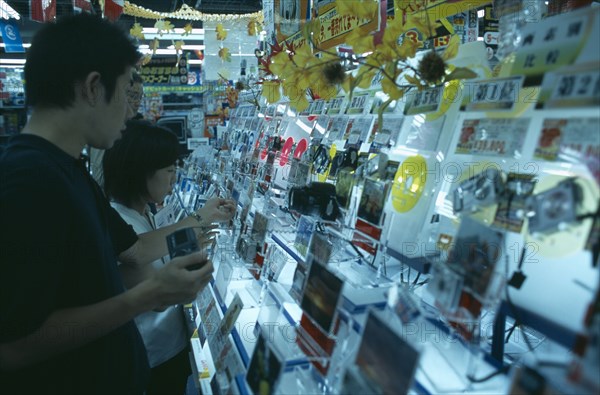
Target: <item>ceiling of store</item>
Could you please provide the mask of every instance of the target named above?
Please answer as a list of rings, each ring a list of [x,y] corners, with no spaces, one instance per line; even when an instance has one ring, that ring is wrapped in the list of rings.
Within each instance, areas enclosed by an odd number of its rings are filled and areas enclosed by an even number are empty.
[[[132,3],[150,9],[161,12],[170,12],[178,9],[185,3],[203,12],[210,13],[220,13],[235,14],[255,12],[263,8],[261,0],[193,0],[189,1],[181,0],[131,0]],[[22,15],[28,15],[29,11],[29,0],[5,0],[10,6]],[[72,0],[57,0],[57,14],[59,15],[72,12]],[[92,3],[97,3],[97,0],[93,0]]]
[[[171,12],[177,10],[185,3],[204,13],[223,14],[239,14],[250,13],[262,10],[262,0],[131,0],[132,3],[158,12]],[[30,42],[32,37],[41,25],[36,22],[29,21],[29,0],[6,0],[4,1],[22,16],[18,23],[24,44]],[[57,16],[73,14],[72,0],[57,0]],[[133,25],[134,21],[133,17],[126,15],[121,15],[118,22],[127,30]],[[0,48],[0,53],[3,58],[22,58],[24,54],[8,54],[4,52],[4,48]],[[137,18],[137,22],[139,22],[145,27],[153,27],[155,20],[146,20]],[[170,21],[176,27],[183,27],[187,22],[182,20],[170,19]],[[95,9],[99,10],[98,0],[92,0]],[[193,23],[194,27],[198,28],[202,27],[201,22],[198,21]]]

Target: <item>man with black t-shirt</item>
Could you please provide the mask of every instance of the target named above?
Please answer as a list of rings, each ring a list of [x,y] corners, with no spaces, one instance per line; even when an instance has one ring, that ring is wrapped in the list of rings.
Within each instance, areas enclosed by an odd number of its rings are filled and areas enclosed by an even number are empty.
[[[210,261],[200,270],[187,270],[187,266],[207,260],[199,253],[173,260],[131,289],[125,290],[116,263],[143,266],[167,253],[165,236],[174,230],[174,226],[138,236],[112,208],[79,159],[84,145],[107,150],[119,137],[129,115],[125,92],[130,84],[132,68],[140,58],[135,46],[117,26],[93,16],[83,14],[66,18],[45,26],[34,36],[25,67],[27,104],[32,110],[30,119],[20,135],[13,137],[0,157],[0,393],[60,393],[139,394],[144,392],[148,370],[145,350],[132,318],[143,312],[193,300],[209,280],[213,269]]]

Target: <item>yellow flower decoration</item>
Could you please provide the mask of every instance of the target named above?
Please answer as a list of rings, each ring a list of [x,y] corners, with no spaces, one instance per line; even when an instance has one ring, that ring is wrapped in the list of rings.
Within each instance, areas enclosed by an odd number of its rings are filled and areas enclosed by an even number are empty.
[[[216,27],[216,34],[217,40],[223,41],[226,39],[227,35],[227,31],[226,31],[221,23],[219,23]]]
[[[284,79],[292,73],[292,69],[294,68],[294,64],[291,60],[288,53],[283,51],[276,54],[271,60],[272,62],[269,67],[273,74],[283,79]]]
[[[404,96],[404,90],[398,87],[395,82],[390,79],[386,77],[382,80],[381,84],[382,86],[382,90],[388,95],[391,100],[397,100]]]
[[[141,60],[141,65],[144,66],[148,64],[151,60],[152,59],[152,55],[150,54],[145,54]]]
[[[263,82],[262,92],[262,96],[264,96],[267,102],[271,104],[279,101],[281,97],[280,90],[280,84],[276,81],[267,80]]]
[[[309,45],[304,45],[299,48],[295,49],[295,52],[293,57],[293,61],[297,66],[302,67],[306,67],[310,65],[316,58],[315,58]]]
[[[361,67],[358,72],[357,74],[358,84],[357,86],[362,89],[367,89],[370,85],[378,70],[376,69],[365,67]]]
[[[379,2],[374,0],[336,0],[336,10],[339,15],[349,15],[354,16],[360,19],[364,19],[371,20],[376,18],[379,10]]]
[[[307,22],[302,26],[301,33],[304,38],[309,41],[313,41],[317,46],[320,42],[320,34],[322,25],[321,20],[317,18]]]
[[[419,41],[414,41],[406,36],[401,46],[398,49],[398,54],[401,60],[406,60],[407,58],[411,58],[415,57],[418,48],[423,47],[423,42]]]
[[[375,47],[373,37],[368,30],[359,27],[352,30],[347,37],[346,40],[348,43],[352,43],[352,47],[355,53],[359,54],[374,51]]]
[[[407,25],[415,28],[418,30],[427,38],[434,36],[436,32],[436,30],[441,24],[435,20],[436,19],[431,17],[425,12],[421,12],[423,13],[414,14],[409,17]]]
[[[351,73],[344,69],[346,64],[337,54],[321,49],[316,41],[320,26],[316,20],[304,24],[301,32],[306,41],[301,47],[295,48],[290,44],[275,45],[268,59],[261,63],[266,74],[275,76],[279,82],[270,82],[262,87],[270,91],[263,94],[271,99],[278,98],[280,89],[290,100],[290,106],[300,112],[308,106],[307,91],[314,97],[328,99],[336,96],[340,86],[351,96],[355,88],[368,89],[377,73],[382,75],[381,88],[390,98],[377,110],[380,118],[385,107],[392,101],[402,98],[408,90],[414,87],[421,89],[425,87],[443,84],[453,79],[471,78],[476,74],[466,68],[449,68],[445,61],[457,56],[460,41],[459,37],[452,37],[443,55],[431,50],[414,65],[413,61],[418,51],[425,44],[416,37],[431,37],[440,23],[425,12],[426,0],[404,0],[396,4],[396,18],[389,18],[384,31],[373,34],[364,27],[358,26],[352,29],[344,41],[352,48],[355,60],[360,65],[359,69]],[[337,14],[354,17],[359,23],[379,17],[379,0],[335,0]],[[317,58],[312,49],[321,54]],[[415,29],[423,34],[416,34]]]
[[[193,27],[191,23],[187,23],[184,27],[184,33],[183,31],[182,36],[187,36],[191,34],[193,30]]]
[[[156,28],[159,35],[161,36],[165,33],[167,33],[170,31],[174,30],[174,26],[171,22],[163,20],[159,20],[155,23],[154,28]]]
[[[382,40],[383,43],[390,46],[397,45],[399,37],[407,31],[407,27],[403,21],[403,17],[397,17],[392,19],[388,19]]]
[[[284,93],[290,100],[290,106],[296,110],[296,111],[300,112],[308,108],[309,104],[308,100],[306,96],[306,91],[298,88],[298,86],[292,82],[287,81],[283,83],[283,89]]]
[[[159,42],[158,38],[154,38],[153,42],[150,44],[150,48],[152,51],[152,55],[154,55],[159,47]]]
[[[145,37],[142,31],[143,31],[143,27],[138,23],[137,22],[131,27],[130,31],[130,35],[135,38],[142,40],[146,39],[145,38]]]
[[[409,75],[405,75],[404,77],[409,84],[415,85],[418,89],[419,90],[421,90],[426,87],[426,86],[422,84],[420,80],[414,76]]]
[[[231,56],[230,52],[228,48],[222,48],[218,51],[218,55],[223,61],[230,62],[231,62]]]
[[[255,36],[257,33],[257,22],[253,20],[251,20],[247,25],[247,32],[249,36]]]
[[[446,48],[441,56],[444,61],[450,60],[451,59],[455,57],[458,53],[458,51],[460,43],[460,37],[457,35],[453,35],[450,40]]]
[[[339,90],[336,86],[329,84],[320,84],[322,85],[318,85],[314,92],[321,98],[325,100],[329,100],[332,99],[337,96]]]
[[[180,40],[178,40],[173,43],[175,50],[178,52],[182,51],[182,47],[185,45],[184,41]]]

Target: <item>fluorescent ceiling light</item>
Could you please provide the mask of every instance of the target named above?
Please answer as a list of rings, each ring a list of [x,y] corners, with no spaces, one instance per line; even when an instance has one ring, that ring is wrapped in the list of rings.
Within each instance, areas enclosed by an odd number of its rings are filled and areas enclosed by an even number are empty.
[[[22,44],[24,48],[28,48],[31,47],[31,43],[24,43]],[[5,47],[5,43],[0,43],[0,47]]]
[[[182,48],[184,50],[203,50],[205,49],[205,45],[183,45]],[[143,53],[152,53],[144,50],[147,50],[151,47],[147,44],[143,44],[138,46],[138,49]],[[175,49],[174,45],[171,45],[166,48],[171,50]]]
[[[156,34],[144,34],[145,39],[150,40],[156,39],[161,40],[174,40],[191,41],[204,40],[204,34],[193,34],[186,36],[182,36],[178,34],[170,34],[166,33],[162,35]]]
[[[146,27],[142,29],[142,33],[145,34],[157,34],[159,31],[155,28],[150,28]],[[202,35],[205,33],[204,29],[200,28],[196,29],[192,29],[191,34]],[[176,28],[175,27],[174,32],[180,34],[185,32],[186,31],[182,28]]]
[[[248,54],[243,54],[245,53],[240,54],[236,53],[231,53],[229,54],[233,57],[251,57],[255,58],[256,57],[254,53]],[[204,54],[207,56],[218,56],[218,54],[216,53],[212,53],[208,54]]]
[[[17,12],[11,7],[3,0],[0,0],[0,18],[5,19],[13,18],[17,20],[20,20],[20,16],[18,12]]]
[[[0,59],[0,64],[18,64],[22,65],[25,64],[26,60],[27,59]]]
[[[203,50],[205,49],[205,45],[183,45],[181,48],[184,50]],[[166,48],[168,49],[175,49],[174,45],[171,45]]]
[[[155,38],[162,40],[188,40],[192,41],[197,40],[203,40],[205,30],[201,28],[196,29],[192,29],[191,34],[184,36],[181,35],[186,31],[182,28],[176,28],[173,30],[163,33],[162,35],[158,34],[158,30],[155,28],[151,28],[147,27],[142,29],[142,33],[144,34],[145,38],[151,40]]]
[[[154,53],[157,55],[176,55],[177,51],[174,49],[162,49],[158,48]],[[150,48],[146,48],[144,49],[140,49],[139,52],[143,54],[152,54],[153,52]]]

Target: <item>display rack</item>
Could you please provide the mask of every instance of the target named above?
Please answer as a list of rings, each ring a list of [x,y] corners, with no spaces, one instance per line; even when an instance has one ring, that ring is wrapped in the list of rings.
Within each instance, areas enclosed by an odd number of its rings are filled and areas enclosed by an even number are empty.
[[[304,393],[389,392],[390,388],[410,393],[516,393],[532,376],[547,388],[567,393],[593,393],[598,390],[588,366],[599,366],[593,355],[599,279],[593,243],[598,234],[599,172],[599,136],[587,131],[600,125],[597,109],[600,92],[589,90],[574,99],[564,84],[586,78],[598,82],[598,50],[589,52],[591,34],[580,38],[580,54],[560,64],[544,64],[530,72],[518,63],[532,53],[525,43],[516,51],[513,64],[505,63],[495,78],[481,63],[485,49],[481,43],[462,44],[458,59],[479,72],[479,79],[460,84],[463,94],[444,103],[445,87],[414,92],[383,115],[383,128],[377,130],[371,108],[379,86],[356,92],[350,104],[345,96],[310,103],[307,110],[296,115],[285,102],[257,107],[246,103],[231,111],[227,125],[213,142],[214,150],[189,158],[180,172],[178,187],[186,202],[200,202],[215,194],[236,200],[239,210],[231,224],[223,225],[214,251],[215,279],[196,303],[199,346],[194,348],[202,393],[254,393],[261,384],[272,393]],[[224,343],[210,345],[209,325],[221,325],[238,299],[244,304]],[[600,30],[600,12],[595,8],[568,15],[570,23],[583,23],[587,33]],[[524,34],[557,28],[558,19],[552,17],[524,30]],[[385,339],[390,350],[403,350],[393,362],[386,361],[377,338]],[[545,214],[549,203],[563,198],[554,216]],[[205,321],[209,308],[216,308],[215,323]],[[556,48],[563,49],[571,42],[567,39]],[[364,368],[369,362],[378,369]]]

